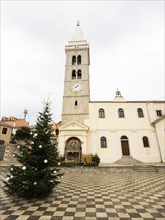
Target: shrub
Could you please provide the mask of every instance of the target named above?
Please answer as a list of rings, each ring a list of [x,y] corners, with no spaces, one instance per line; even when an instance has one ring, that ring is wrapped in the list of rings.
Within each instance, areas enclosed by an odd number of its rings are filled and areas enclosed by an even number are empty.
[[[85,155],[83,154],[81,158],[81,162],[85,165],[91,165],[92,163],[92,156],[89,154]]]
[[[94,166],[98,166],[100,162],[100,159],[98,155],[96,154],[92,155],[94,154],[86,154],[88,155],[83,154],[81,158],[81,161],[83,165],[87,165],[90,166],[88,165]]]
[[[91,154],[92,160],[93,165],[98,166],[100,162],[100,159],[98,155],[96,154],[92,155]]]
[[[25,140],[30,139],[30,135],[31,129],[28,127],[22,127],[16,131],[15,138],[17,140]]]

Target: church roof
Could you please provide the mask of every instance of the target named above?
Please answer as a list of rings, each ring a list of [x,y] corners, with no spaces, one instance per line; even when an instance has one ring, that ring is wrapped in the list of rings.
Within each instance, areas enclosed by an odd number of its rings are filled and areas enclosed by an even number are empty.
[[[72,36],[71,39],[68,43],[70,45],[78,45],[87,44],[87,42],[84,37],[83,33],[81,29],[80,24],[78,21],[77,24]]]
[[[89,129],[88,126],[78,121],[74,120],[71,120],[65,123],[60,126],[59,125],[59,130],[88,130]]]

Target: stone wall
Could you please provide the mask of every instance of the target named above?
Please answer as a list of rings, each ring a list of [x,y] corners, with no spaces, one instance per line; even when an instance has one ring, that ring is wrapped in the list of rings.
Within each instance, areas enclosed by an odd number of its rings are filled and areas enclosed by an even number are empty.
[[[1,145],[0,148],[0,160],[5,162],[8,163],[17,163],[17,161],[15,157],[13,156],[18,153],[17,144],[10,144],[8,145]]]

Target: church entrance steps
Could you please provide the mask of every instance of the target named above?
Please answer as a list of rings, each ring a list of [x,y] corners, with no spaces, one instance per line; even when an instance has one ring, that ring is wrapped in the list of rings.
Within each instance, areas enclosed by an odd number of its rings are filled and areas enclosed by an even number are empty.
[[[139,161],[131,156],[121,156],[123,157],[112,164],[121,165],[132,165],[141,164],[143,163]]]

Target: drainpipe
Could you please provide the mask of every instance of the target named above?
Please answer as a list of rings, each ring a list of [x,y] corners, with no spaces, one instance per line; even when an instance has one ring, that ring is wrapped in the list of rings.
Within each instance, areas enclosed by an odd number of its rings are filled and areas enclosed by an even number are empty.
[[[156,136],[156,141],[157,139],[159,153],[161,161],[162,164],[163,161],[161,153],[159,141],[157,131],[155,127],[155,124],[151,123],[151,121],[149,113],[148,106],[149,102],[147,102],[146,105],[147,113],[150,125],[153,127],[154,127],[155,132]]]

